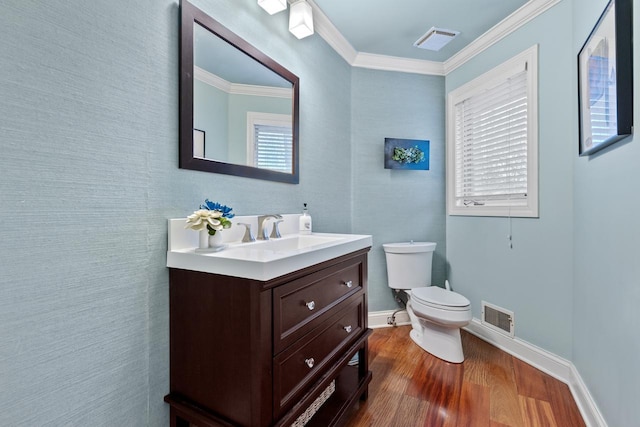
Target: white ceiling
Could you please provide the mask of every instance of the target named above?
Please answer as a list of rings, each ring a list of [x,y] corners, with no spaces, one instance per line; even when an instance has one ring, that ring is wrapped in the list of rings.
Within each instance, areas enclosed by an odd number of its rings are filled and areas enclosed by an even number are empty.
[[[431,74],[444,74],[546,10],[561,0],[397,0],[393,1],[373,0],[308,0],[314,10],[314,25],[318,34],[322,37],[352,65],[356,66]],[[458,36],[438,52],[430,51],[413,47],[413,43],[432,27],[461,31]]]

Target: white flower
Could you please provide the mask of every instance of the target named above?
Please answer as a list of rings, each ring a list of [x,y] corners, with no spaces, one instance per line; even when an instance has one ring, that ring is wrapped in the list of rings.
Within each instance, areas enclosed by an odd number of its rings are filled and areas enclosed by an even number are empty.
[[[212,228],[216,230],[221,230],[222,228],[221,222],[217,219],[222,216],[222,213],[218,211],[212,211],[202,209],[204,210],[196,210],[193,214],[188,216],[187,219],[185,228],[190,228],[198,231],[203,230],[207,230],[208,225]]]

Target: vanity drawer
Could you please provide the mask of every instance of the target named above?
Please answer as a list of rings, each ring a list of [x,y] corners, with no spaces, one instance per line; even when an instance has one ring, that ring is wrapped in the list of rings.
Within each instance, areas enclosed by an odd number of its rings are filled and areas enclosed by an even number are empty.
[[[274,355],[279,353],[299,339],[324,320],[330,315],[330,310],[346,299],[362,290],[363,278],[363,261],[360,258],[341,263],[291,282],[287,284],[274,289],[273,294],[274,338]]]
[[[273,390],[274,414],[279,414],[298,399],[300,394],[306,391],[309,383],[322,373],[326,365],[336,356],[340,354],[347,345],[361,335],[364,327],[364,303],[365,295],[360,294],[350,297],[344,309],[333,316],[315,330],[304,340],[286,350],[274,358],[273,373]]]

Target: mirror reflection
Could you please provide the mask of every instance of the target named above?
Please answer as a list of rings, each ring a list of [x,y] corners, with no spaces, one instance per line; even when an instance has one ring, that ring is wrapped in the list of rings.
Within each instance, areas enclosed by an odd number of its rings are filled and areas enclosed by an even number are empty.
[[[292,162],[292,84],[199,25],[194,25],[194,156],[208,159],[269,169],[291,174]]]
[[[298,78],[244,41],[187,1],[182,2],[181,80],[180,167],[292,183],[298,183],[297,146],[297,122]]]

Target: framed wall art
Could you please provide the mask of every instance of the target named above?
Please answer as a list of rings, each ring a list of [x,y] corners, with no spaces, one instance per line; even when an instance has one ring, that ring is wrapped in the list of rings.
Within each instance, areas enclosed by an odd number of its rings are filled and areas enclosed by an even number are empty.
[[[426,140],[398,139],[399,138],[385,138],[385,146],[384,165],[385,169],[425,170],[429,170],[429,153],[430,141]]]
[[[579,156],[590,155],[618,141],[631,134],[633,125],[632,16],[632,0],[611,0],[607,6],[578,54],[579,135]]]

